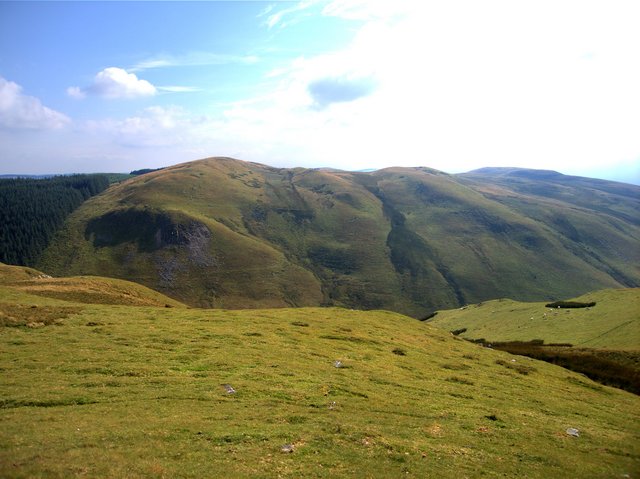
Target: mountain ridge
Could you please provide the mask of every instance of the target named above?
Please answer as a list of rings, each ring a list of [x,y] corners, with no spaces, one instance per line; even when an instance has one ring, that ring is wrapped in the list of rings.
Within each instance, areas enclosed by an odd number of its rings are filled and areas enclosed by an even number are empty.
[[[436,310],[508,295],[521,300],[558,299],[602,288],[639,286],[640,228],[635,211],[640,209],[640,187],[612,182],[583,179],[570,185],[521,176],[515,181],[490,171],[452,175],[425,167],[396,167],[370,172],[352,172],[324,169],[280,168],[221,157],[179,164],[117,184],[76,211],[45,252],[38,268],[57,275],[92,274],[131,279],[192,305],[212,307],[256,307],[334,305],[367,309],[389,309],[419,317]]]

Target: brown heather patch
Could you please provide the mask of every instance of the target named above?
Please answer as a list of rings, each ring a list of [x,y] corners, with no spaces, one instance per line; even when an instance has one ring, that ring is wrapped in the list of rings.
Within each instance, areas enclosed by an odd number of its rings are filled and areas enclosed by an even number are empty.
[[[42,306],[16,304],[0,303],[0,327],[11,327],[26,326],[31,328],[35,328],[55,324],[61,324],[62,320],[73,314],[80,312],[82,308],[76,307]]]

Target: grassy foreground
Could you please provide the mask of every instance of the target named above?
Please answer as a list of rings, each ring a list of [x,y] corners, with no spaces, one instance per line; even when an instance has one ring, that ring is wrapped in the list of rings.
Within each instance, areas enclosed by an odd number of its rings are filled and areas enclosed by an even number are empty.
[[[596,384],[582,376],[551,365],[478,347],[417,321],[392,313],[324,309],[217,311],[71,303],[1,287],[0,306],[6,315],[33,310],[58,317],[47,326],[0,327],[0,469],[2,477],[416,477],[624,477],[633,477],[640,468],[640,397]],[[571,437],[565,432],[570,426],[580,430],[580,437]],[[284,445],[292,445],[293,453],[281,452]],[[236,392],[230,395],[223,385],[230,385]]]

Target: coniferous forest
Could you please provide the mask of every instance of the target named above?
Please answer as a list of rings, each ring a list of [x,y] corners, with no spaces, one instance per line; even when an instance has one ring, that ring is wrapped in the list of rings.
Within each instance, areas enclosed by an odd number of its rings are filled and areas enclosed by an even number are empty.
[[[105,190],[109,185],[108,176],[101,174],[60,176],[43,179],[29,179],[21,178],[0,180],[0,262],[8,264],[32,266],[55,232],[62,224],[68,215],[89,198]]]

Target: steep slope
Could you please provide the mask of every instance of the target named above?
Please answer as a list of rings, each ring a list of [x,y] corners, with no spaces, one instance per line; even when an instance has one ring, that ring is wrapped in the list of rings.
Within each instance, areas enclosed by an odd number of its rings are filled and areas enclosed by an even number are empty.
[[[18,316],[35,310],[56,320],[51,327],[0,327],[0,468],[3,477],[229,477],[326,477],[516,477],[541,478],[570,476],[581,477],[632,477],[640,466],[640,397],[598,384],[558,367],[474,345],[424,323],[391,312],[309,308],[232,311],[161,308],[71,303],[0,288],[0,305],[10,302]]]
[[[581,260],[606,273],[624,286],[631,287],[638,285],[637,278],[640,255],[637,232],[640,225],[640,189],[636,186],[601,180],[562,175],[553,171],[506,168],[487,168],[459,176],[462,182],[476,189],[489,199],[501,203],[520,215],[531,218],[556,237],[567,251]]]
[[[114,186],[76,211],[43,255],[39,268],[57,275],[93,274],[133,280],[193,305],[224,308],[335,305],[367,309],[389,309],[419,317],[438,309],[505,296],[526,300],[562,298],[601,288],[632,287],[640,284],[640,227],[634,219],[640,187],[572,178],[564,187],[558,177],[550,187],[546,178],[525,180],[541,192],[512,187],[501,176],[478,173],[454,176],[426,168],[392,168],[365,174],[332,170],[281,169],[225,158],[212,158],[166,168]],[[562,195],[547,194],[547,188],[562,188]],[[587,198],[601,192],[592,209]]]
[[[586,303],[596,302],[595,307],[559,309],[545,307],[545,302],[536,302],[526,303],[505,299],[494,300],[454,310],[441,311],[428,323],[449,331],[466,330],[459,336],[471,339],[484,339],[491,342],[542,340],[546,343],[566,343],[581,347],[640,351],[640,288],[629,289],[607,290],[590,293],[571,301]]]

